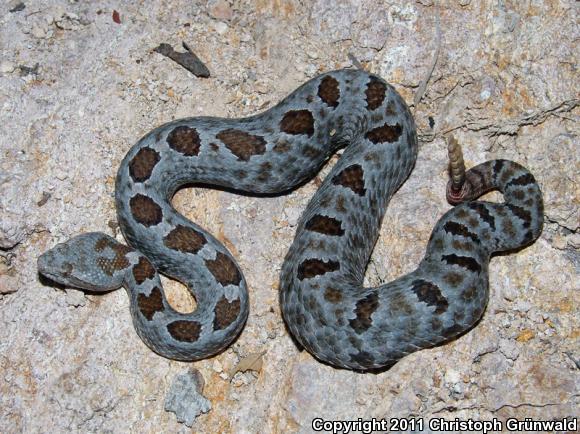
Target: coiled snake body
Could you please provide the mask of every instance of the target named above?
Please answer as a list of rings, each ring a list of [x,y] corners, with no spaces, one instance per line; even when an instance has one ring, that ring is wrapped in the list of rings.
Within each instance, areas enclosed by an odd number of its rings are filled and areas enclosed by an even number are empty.
[[[445,214],[435,226],[423,260],[415,271],[377,288],[362,287],[364,273],[389,199],[408,176],[414,164],[418,148],[414,120],[398,92],[380,78],[359,70],[338,70],[311,79],[270,110],[242,120],[202,117],[177,120],[151,131],[128,152],[119,169],[116,184],[116,202],[119,224],[130,248],[101,233],[83,234],[55,247],[38,258],[39,272],[68,286],[101,291],[127,287],[135,329],[144,342],[160,355],[177,360],[198,360],[224,350],[240,332],[248,315],[248,294],[243,274],[227,249],[209,233],[180,215],[169,203],[178,187],[191,183],[203,183],[251,193],[276,193],[286,191],[313,177],[338,148],[347,147],[310,202],[299,222],[295,238],[281,271],[280,300],[285,322],[297,341],[319,359],[340,367],[362,370],[388,366],[410,352],[444,342],[470,328],[481,316],[488,300],[488,266],[491,253],[526,246],[540,235],[543,220],[541,192],[531,173],[518,164],[503,160],[490,161],[469,170],[460,181],[449,183],[448,199],[458,205]],[[168,303],[163,292],[158,271],[185,283],[195,296],[198,308],[190,314],[177,313]],[[492,188],[504,194],[505,204],[471,201]]]

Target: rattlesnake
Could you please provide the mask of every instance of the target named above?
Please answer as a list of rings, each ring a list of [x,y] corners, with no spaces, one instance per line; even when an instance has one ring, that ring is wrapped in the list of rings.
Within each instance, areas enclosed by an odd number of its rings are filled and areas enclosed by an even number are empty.
[[[210,234],[181,215],[170,205],[171,196],[184,184],[201,183],[249,193],[278,193],[290,190],[312,178],[337,149],[347,147],[310,202],[299,222],[295,239],[283,264],[280,283],[280,301],[286,325],[299,343],[319,359],[339,367],[364,370],[388,366],[410,352],[447,341],[473,326],[483,313],[488,299],[488,266],[491,253],[514,249],[532,243],[540,234],[543,222],[542,196],[534,177],[522,166],[506,160],[489,161],[464,172],[458,148],[451,142],[453,174],[446,196],[455,206],[438,221],[429,240],[426,255],[415,271],[377,288],[363,288],[363,277],[389,199],[413,170],[418,148],[414,120],[401,96],[381,78],[360,70],[342,70],[326,73],[308,81],[271,109],[257,115],[240,119],[198,117],[173,121],[149,132],[129,151],[120,166],[115,184],[118,221],[129,247],[102,233],[91,233],[78,236],[39,256],[39,272],[65,285],[97,291],[111,290],[124,285],[128,291],[135,330],[146,344],[162,356],[187,361],[208,357],[226,348],[240,332],[248,316],[248,293],[244,276],[228,250]],[[196,311],[186,314],[177,312],[168,304],[161,286],[158,271],[180,281],[191,290],[197,302]],[[505,204],[471,201],[492,188],[504,194]]]

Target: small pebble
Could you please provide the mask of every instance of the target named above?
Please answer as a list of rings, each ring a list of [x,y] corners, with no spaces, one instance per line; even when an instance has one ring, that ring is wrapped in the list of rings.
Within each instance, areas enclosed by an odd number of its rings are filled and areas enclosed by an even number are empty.
[[[0,63],[0,73],[4,73],[4,74],[13,72],[15,70],[16,66],[13,62],[7,61],[2,61],[4,62]]]
[[[520,294],[520,291],[516,288],[511,285],[510,286],[508,281],[507,283],[509,284],[505,284],[501,290],[501,293],[504,299],[509,301],[513,301],[517,299]]]
[[[295,226],[297,223],[299,219],[302,212],[302,208],[296,208],[292,207],[294,208],[287,208],[283,211],[286,216],[286,220],[290,226]]]
[[[519,356],[520,351],[518,345],[515,341],[511,340],[502,340],[500,343],[500,350],[503,355],[508,359],[515,361]]]
[[[215,372],[217,373],[221,373],[223,370],[222,364],[217,360],[215,360],[212,367]]]
[[[564,250],[567,246],[567,242],[566,237],[563,236],[559,234],[558,234],[553,237],[552,242],[553,247],[560,250]]]
[[[164,406],[165,410],[175,413],[178,422],[183,423],[189,427],[191,427],[198,416],[203,413],[208,413],[211,409],[211,402],[203,396],[204,379],[200,372],[195,369],[191,369],[176,376],[166,396]]]
[[[46,30],[37,25],[34,25],[31,31],[32,36],[38,39],[42,39],[46,37]]]
[[[1,262],[0,260],[0,275],[4,275],[9,273],[10,268],[8,264],[2,260]],[[1,294],[1,290],[0,292]]]
[[[87,301],[86,297],[84,292],[77,290],[71,289],[67,289],[66,292],[65,302],[67,306],[74,307],[81,307],[86,305]]]
[[[490,90],[488,89],[484,89],[480,94],[480,100],[483,101],[484,101],[490,98],[491,94]]]
[[[37,202],[37,206],[40,207],[47,203],[51,196],[51,194],[45,191],[43,191],[41,196],[38,198]]]
[[[310,50],[306,53],[310,59],[318,59],[319,57],[317,52],[313,50]]]
[[[68,178],[68,174],[65,172],[61,170],[59,170],[55,173],[55,177],[59,180],[62,181],[67,179]]]
[[[228,29],[228,25],[225,23],[220,21],[213,24],[215,30],[218,34],[222,35],[226,33]]]
[[[256,83],[255,87],[254,85],[254,90],[258,93],[263,94],[267,94],[271,91],[270,90],[267,85],[260,83]]]
[[[514,304],[513,308],[514,310],[525,313],[529,311],[530,310],[532,306],[530,302],[523,300],[519,300]]]
[[[459,372],[456,371],[452,369],[450,369],[446,371],[445,376],[445,382],[449,384],[453,384],[457,383],[462,380],[461,379]]]
[[[305,68],[304,70],[307,75],[307,76],[311,77],[317,74],[317,66],[313,64],[308,64]]]
[[[17,0],[13,0],[8,4],[9,12],[13,13],[18,12],[24,10],[26,6],[25,5],[22,1]]]
[[[218,0],[211,5],[209,9],[209,12],[211,16],[217,19],[229,20],[232,18],[233,14],[232,8],[230,6],[226,1],[222,0]]]

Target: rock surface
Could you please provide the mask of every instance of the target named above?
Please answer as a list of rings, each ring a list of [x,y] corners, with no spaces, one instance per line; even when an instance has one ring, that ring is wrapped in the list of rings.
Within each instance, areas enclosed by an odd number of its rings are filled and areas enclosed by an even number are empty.
[[[223,240],[239,261],[250,286],[251,314],[241,337],[225,353],[193,365],[202,373],[212,410],[192,421],[194,432],[310,432],[312,418],[341,419],[406,417],[464,419],[561,418],[578,414],[580,382],[579,249],[580,166],[577,75],[578,7],[574,0],[521,2],[471,1],[415,1],[345,0],[297,2],[291,0],[74,2],[66,0],[25,0],[0,4],[0,152],[0,432],[190,432],[163,405],[173,379],[189,365],[160,358],[145,347],[131,326],[126,294],[120,290],[99,297],[45,285],[36,272],[36,256],[57,243],[86,230],[117,234],[113,197],[116,168],[131,144],[153,127],[179,117],[206,115],[237,117],[252,114],[272,104],[321,71],[350,66],[349,53],[393,84],[410,104],[422,96],[414,107],[420,138],[420,155],[413,173],[391,203],[366,278],[373,286],[412,270],[422,256],[433,225],[448,207],[444,199],[446,172],[444,134],[453,131],[463,145],[467,165],[498,157],[518,160],[534,173],[544,191],[546,222],[542,237],[529,248],[491,260],[490,304],[479,326],[450,344],[408,355],[390,370],[374,375],[332,369],[297,349],[285,329],[278,304],[277,276],[301,212],[327,170],[300,190],[276,198],[255,198],[202,189],[180,191],[174,201],[179,210]],[[184,40],[209,67],[212,79],[199,79],[152,50],[164,41],[178,48]],[[187,310],[193,307],[178,285],[169,285],[173,304]],[[260,369],[237,371],[236,364],[254,354],[261,354]]]
[[[204,384],[203,375],[197,370],[193,369],[177,375],[174,380],[165,399],[165,410],[170,411],[176,414],[177,421],[183,423],[189,427],[193,425],[195,419],[200,414],[209,412],[211,408],[211,403],[202,395]]]

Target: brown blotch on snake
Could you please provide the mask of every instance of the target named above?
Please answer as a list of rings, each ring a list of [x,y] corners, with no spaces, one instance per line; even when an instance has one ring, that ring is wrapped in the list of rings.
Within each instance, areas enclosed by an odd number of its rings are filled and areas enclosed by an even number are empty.
[[[153,317],[156,312],[162,312],[164,309],[162,293],[158,287],[154,287],[148,296],[143,294],[138,294],[137,304],[140,311],[147,320],[151,321]]]
[[[468,241],[463,242],[457,239],[454,239],[451,244],[454,249],[463,251],[470,252],[474,250],[474,245],[472,242]]]
[[[144,257],[140,257],[138,264],[134,265],[132,270],[133,276],[137,284],[142,284],[145,280],[149,279],[153,279],[155,277],[156,271],[154,267],[150,261]]]
[[[107,248],[114,249],[118,247],[115,244],[111,242],[109,238],[103,236],[103,237],[99,238],[97,242],[95,242],[94,246],[94,250],[97,252],[102,252]],[[129,249],[127,253],[133,249],[128,248],[130,247],[124,246]]]
[[[524,244],[528,244],[530,242],[534,239],[534,235],[532,231],[527,231],[522,241]]]
[[[217,303],[214,310],[215,317],[214,319],[213,326],[214,330],[221,330],[227,328],[238,316],[240,312],[240,300],[238,299],[229,302],[225,296],[223,296]]]
[[[455,324],[442,330],[441,335],[447,338],[450,338],[459,334],[459,333],[463,331],[463,326],[462,328],[460,324]]]
[[[158,152],[148,147],[144,147],[138,151],[129,164],[129,172],[132,179],[136,182],[143,182],[149,179],[155,166],[160,160],[160,156]]]
[[[467,302],[473,300],[475,297],[477,293],[477,289],[475,287],[471,286],[461,292],[461,296],[462,300]]]
[[[333,184],[342,186],[350,189],[357,194],[361,196],[364,196],[366,192],[364,181],[364,172],[361,166],[357,164],[355,164],[344,169],[332,179]]]
[[[222,286],[226,286],[229,284],[238,285],[240,282],[242,277],[235,263],[226,255],[218,251],[214,260],[205,259],[205,264],[211,273]]]
[[[511,186],[525,186],[527,185],[536,183],[536,181],[533,175],[529,173],[527,173],[511,180],[506,184],[506,188],[510,187]]]
[[[436,238],[433,242],[432,247],[434,250],[435,251],[442,251],[445,245],[442,239],[440,238]]]
[[[317,259],[307,259],[301,263],[298,267],[297,274],[298,279],[301,280],[313,278],[319,275],[321,275],[338,270],[340,269],[340,265],[338,262],[330,260],[329,261],[325,261]]]
[[[200,138],[196,129],[185,126],[178,126],[169,133],[167,140],[169,147],[186,156],[198,156],[201,144]]]
[[[201,326],[199,322],[195,321],[178,320],[168,324],[167,329],[169,333],[172,337],[178,341],[183,342],[187,342],[192,343],[198,340],[199,336],[201,332]]]
[[[347,210],[345,206],[345,198],[342,194],[338,194],[336,198],[336,204],[335,208],[337,212],[343,213],[347,212]]]
[[[501,160],[496,160],[493,166],[493,169],[494,179],[495,177],[497,182],[497,176],[501,171],[503,168],[505,164],[505,160],[503,160],[499,159]]]
[[[162,221],[163,215],[161,207],[152,199],[147,196],[138,193],[130,199],[130,207],[132,215],[137,222],[147,227],[153,226],[158,224]]]
[[[334,288],[331,287],[327,287],[324,294],[324,299],[329,302],[335,304],[341,302],[343,298],[342,293],[338,290]]]
[[[516,229],[513,223],[510,219],[502,219],[501,224],[502,222],[503,231],[511,237],[516,237],[517,235]]]
[[[317,214],[310,219],[305,225],[305,229],[327,235],[334,236],[342,236],[344,233],[344,229],[343,229],[340,221],[332,217]]]
[[[507,208],[516,216],[521,220],[523,221],[523,227],[527,229],[530,225],[531,221],[531,216],[530,212],[521,207],[511,204],[507,204]]]
[[[389,102],[386,107],[385,112],[386,115],[389,116],[395,116],[397,115],[396,106],[394,102]]]
[[[111,276],[117,271],[122,270],[130,265],[130,261],[126,258],[126,254],[134,250],[133,249],[125,245],[109,243],[109,239],[103,238],[95,243],[95,251],[101,252],[108,248],[113,251],[114,255],[113,259],[102,256],[97,258],[96,262],[100,269],[108,275]]]
[[[312,113],[308,110],[292,110],[285,113],[280,123],[280,130],[288,134],[295,135],[304,134],[308,136],[312,136],[314,132],[314,119]]]
[[[228,149],[240,160],[248,162],[253,155],[257,155],[264,154],[266,147],[266,142],[263,137],[250,134],[244,131],[230,128],[216,134],[216,138],[223,142]]]
[[[447,309],[449,304],[447,300],[443,295],[439,287],[433,283],[419,279],[413,282],[411,290],[412,290],[420,301],[425,303],[429,306],[435,306],[434,314],[439,314],[444,313]]]
[[[372,324],[372,315],[379,306],[379,302],[378,293],[375,291],[358,301],[357,301],[355,310],[356,318],[349,320],[350,326],[354,329],[356,333],[360,334],[367,330]]]
[[[372,77],[368,84],[365,92],[368,110],[374,110],[380,106],[381,106],[385,98],[386,90],[386,85],[376,78]]]
[[[365,161],[369,161],[374,163],[379,164],[381,163],[381,157],[380,153],[376,152],[369,152],[364,158]]]
[[[371,130],[366,133],[365,137],[373,143],[376,144],[388,142],[388,143],[392,143],[398,140],[401,135],[402,131],[402,127],[398,124],[392,125],[386,123],[379,127],[375,128]]]
[[[472,216],[471,216],[467,219],[467,223],[473,228],[477,228],[479,226],[479,222],[478,219]]]
[[[389,307],[390,311],[393,315],[412,315],[415,311],[414,307],[407,300],[407,299],[402,296],[398,295],[390,299],[389,303]]]
[[[375,359],[371,353],[364,351],[360,351],[359,353],[351,354],[350,353],[350,358],[352,362],[355,362],[364,367],[372,367],[374,364]]]
[[[481,267],[479,263],[475,259],[471,257],[457,255],[453,254],[443,255],[441,260],[451,265],[457,265],[473,272],[480,273],[481,271]]]
[[[463,275],[460,274],[455,272],[449,272],[445,274],[443,278],[445,282],[452,286],[456,287],[462,283],[464,279]]]
[[[338,106],[338,103],[340,95],[339,85],[338,81],[334,78],[330,76],[327,76],[322,79],[318,89],[318,95],[324,103],[334,108]]]
[[[267,181],[270,177],[271,176],[272,164],[269,162],[264,162],[260,165],[259,174],[258,172],[257,180],[263,182]]]
[[[306,145],[300,149],[303,155],[309,159],[316,159],[321,155],[321,151],[313,146]]]
[[[464,237],[469,238],[475,243],[480,245],[480,241],[475,233],[470,232],[467,227],[459,223],[453,221],[449,221],[445,223],[443,229],[448,233]]]
[[[433,317],[430,322],[432,330],[438,330],[442,328],[442,323],[440,319],[436,317]]]
[[[480,318],[483,312],[483,307],[479,306],[476,306],[472,311],[472,318],[476,319]]]
[[[108,275],[112,276],[116,270],[117,271],[121,270],[125,268],[130,264],[128,260],[124,257],[120,259],[115,258],[111,259],[103,257],[98,257],[96,262],[100,269]]]
[[[273,148],[273,151],[277,153],[284,153],[288,152],[291,149],[292,145],[287,141],[282,139],[277,141]]]
[[[353,335],[349,335],[348,337],[348,341],[352,346],[354,348],[360,352],[363,345],[363,342],[357,337]]]
[[[205,236],[201,233],[191,228],[181,225],[177,225],[163,240],[165,246],[171,249],[189,253],[196,254],[207,242]]]
[[[490,226],[492,230],[496,230],[495,223],[495,219],[490,213],[486,206],[484,204],[476,202],[471,202],[466,205],[478,214],[480,218]]]
[[[509,168],[502,172],[501,175],[500,180],[505,183],[507,183],[509,179],[513,177],[514,176],[514,172],[513,168],[509,167]]]

